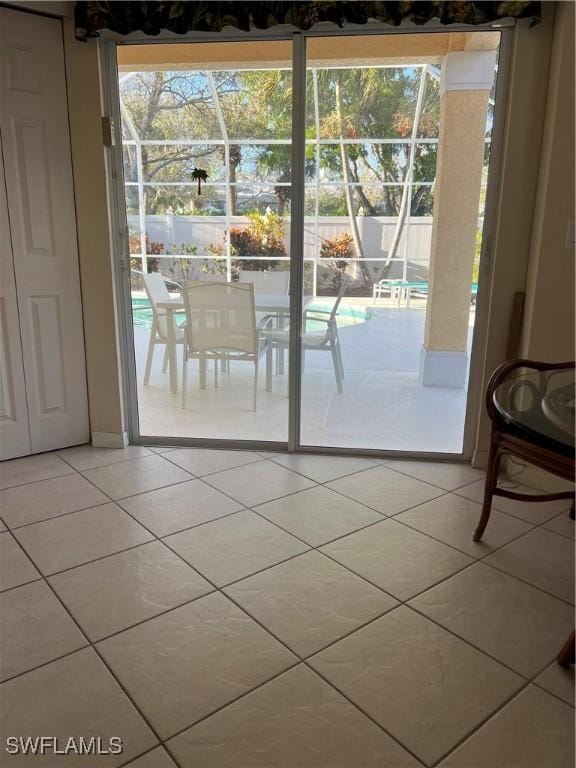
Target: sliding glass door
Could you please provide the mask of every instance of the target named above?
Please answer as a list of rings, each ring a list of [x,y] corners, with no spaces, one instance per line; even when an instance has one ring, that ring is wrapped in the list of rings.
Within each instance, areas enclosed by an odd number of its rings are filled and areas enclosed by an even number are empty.
[[[493,91],[499,33],[457,35],[450,33],[385,36],[321,37],[308,40],[307,52],[305,257],[312,294],[306,302],[303,316],[300,441],[303,446],[460,454],[463,448],[471,344],[474,321],[492,119]]]
[[[119,91],[124,167],[124,190],[129,231],[132,323],[139,436],[167,439],[228,441],[232,444],[270,443],[274,448],[365,450],[460,454],[463,449],[491,134],[499,31],[386,35],[300,36],[294,48],[291,40],[118,46]]]
[[[289,318],[292,95],[292,47],[290,41],[128,46],[118,48],[119,90],[124,160],[124,184],[129,234],[131,296],[140,435],[173,438],[288,442],[288,351],[269,345],[265,334],[272,330],[288,336]]]

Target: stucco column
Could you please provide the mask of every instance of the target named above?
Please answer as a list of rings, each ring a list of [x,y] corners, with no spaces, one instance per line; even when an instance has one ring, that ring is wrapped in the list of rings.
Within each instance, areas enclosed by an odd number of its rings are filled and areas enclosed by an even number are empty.
[[[440,125],[432,232],[429,283],[424,342],[420,367],[421,381],[426,386],[464,387],[468,363],[467,344],[473,265],[485,142],[486,118],[489,94],[494,75],[495,51],[479,52],[448,52],[443,61],[441,78]]]

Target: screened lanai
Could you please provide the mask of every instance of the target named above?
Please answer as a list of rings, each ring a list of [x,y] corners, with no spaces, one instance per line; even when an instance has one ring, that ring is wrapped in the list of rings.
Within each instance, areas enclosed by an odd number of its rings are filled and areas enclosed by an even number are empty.
[[[305,114],[293,121],[291,49],[289,41],[135,46],[119,47],[119,77],[125,193],[129,234],[134,335],[138,377],[142,383],[153,313],[141,274],[161,273],[172,297],[185,280],[258,282],[258,275],[290,271],[290,232],[293,196],[292,141],[294,128],[304,130],[303,292],[305,310],[329,313],[342,292],[335,321],[343,357],[343,392],[335,390],[331,356],[307,352],[302,380],[302,423],[310,428],[309,444],[457,453],[462,449],[469,356],[473,327],[491,139],[497,32],[407,36],[385,41],[374,36],[310,40],[306,74]],[[157,353],[148,384],[138,388],[141,434],[284,441],[288,370],[276,360],[272,392],[262,390],[257,415],[249,415],[237,401],[242,372],[220,381],[218,390],[198,391],[183,414],[177,394],[166,385],[166,363]],[[463,124],[455,124],[449,106],[452,99],[469,101]],[[208,173],[200,189],[192,174],[198,167]]]

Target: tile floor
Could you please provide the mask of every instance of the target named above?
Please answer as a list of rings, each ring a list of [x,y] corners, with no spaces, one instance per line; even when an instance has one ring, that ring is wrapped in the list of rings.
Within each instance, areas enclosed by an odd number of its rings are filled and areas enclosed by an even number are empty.
[[[464,465],[193,449],[132,448],[121,452],[84,446],[0,464],[0,567],[2,766],[131,766],[135,768],[320,767],[564,768],[573,765],[574,672],[560,669],[553,659],[573,626],[573,529],[564,501],[530,506],[498,499],[483,542],[475,545],[470,539],[478,514],[483,474]],[[3,745],[6,736],[121,737],[123,753],[98,757],[8,756]]]

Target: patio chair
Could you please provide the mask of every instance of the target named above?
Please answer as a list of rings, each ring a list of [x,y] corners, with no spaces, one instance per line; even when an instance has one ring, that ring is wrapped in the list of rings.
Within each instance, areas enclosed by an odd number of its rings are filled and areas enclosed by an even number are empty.
[[[186,315],[186,323],[184,333],[183,362],[182,409],[186,407],[188,360],[199,359],[200,373],[200,388],[205,388],[205,371],[207,361],[214,360],[215,386],[218,386],[218,370],[217,361],[248,361],[254,363],[253,410],[256,412],[259,360],[267,352],[266,378],[267,390],[271,391],[271,369],[272,359],[270,346],[267,339],[261,337],[256,326],[254,288],[252,284],[236,282],[232,283],[197,281],[186,281],[181,285]]]
[[[311,309],[306,309],[303,314],[303,330],[301,338],[303,361],[306,351],[324,351],[331,352],[338,394],[343,394],[342,382],[344,378],[344,370],[338,333],[337,318],[339,307],[347,286],[347,281],[343,280],[333,306],[331,310]],[[273,348],[280,350],[289,349],[289,329],[271,329],[266,328],[262,332],[269,340]],[[308,322],[317,322],[325,325],[321,332],[315,332],[309,329]]]
[[[289,279],[290,274],[288,270],[254,271],[256,270],[240,270],[239,275],[240,283],[253,283],[255,293],[266,294],[288,295]]]
[[[403,281],[399,278],[381,278],[378,282],[373,284],[373,303],[375,304],[377,299],[382,298],[388,295],[391,300],[395,300],[399,306],[404,290],[402,285]]]
[[[148,385],[150,376],[154,352],[156,345],[164,345],[164,354],[162,372],[166,373],[168,365],[168,338],[167,315],[166,310],[158,307],[157,305],[172,300],[167,286],[171,284],[180,288],[179,284],[165,277],[160,273],[140,273],[143,283],[145,292],[151,307],[153,320],[150,335],[146,360],[144,378],[144,384]],[[184,331],[176,326],[175,333],[175,344],[182,344],[184,340]]]

